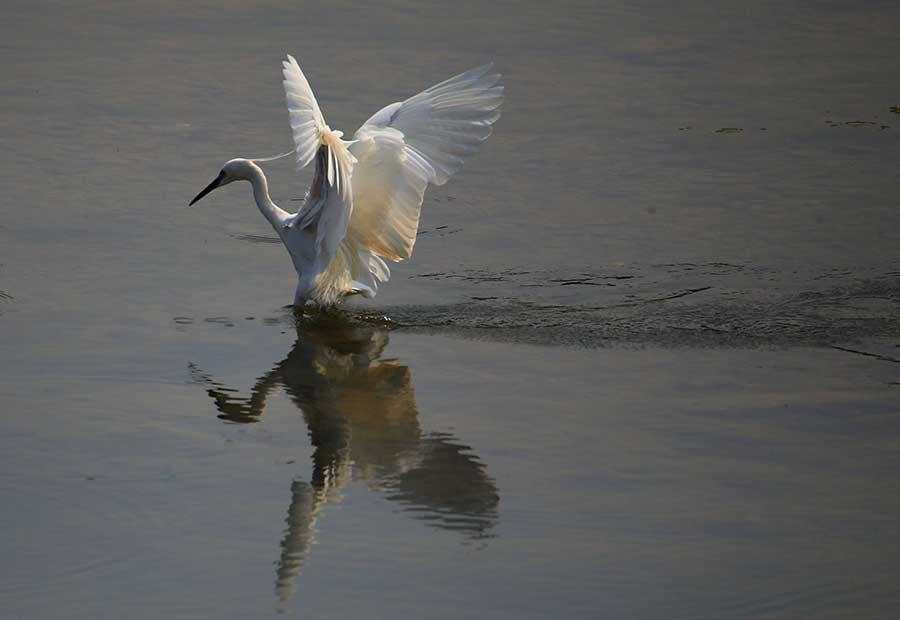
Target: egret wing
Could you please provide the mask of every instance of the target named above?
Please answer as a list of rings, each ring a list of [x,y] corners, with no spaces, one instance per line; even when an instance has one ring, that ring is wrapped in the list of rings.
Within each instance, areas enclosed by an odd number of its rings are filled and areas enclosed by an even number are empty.
[[[348,143],[342,140],[342,132],[333,130],[326,124],[315,97],[307,80],[294,57],[289,54],[283,64],[284,86],[295,148],[294,148],[298,169],[307,166],[315,157],[316,170],[307,198],[307,206],[288,222],[287,226],[301,229],[315,227],[315,273],[323,274],[334,257],[345,236],[353,207],[351,180],[355,158],[348,149]],[[319,286],[325,286],[326,282],[320,282]]]
[[[455,76],[404,101],[391,104],[376,113],[356,133],[349,149],[357,159],[353,177],[354,212],[350,220],[347,238],[379,256],[397,261],[410,257],[414,246],[423,196],[428,184],[442,185],[461,168],[464,162],[491,133],[493,124],[499,117],[504,87],[497,85],[500,75],[489,73],[490,64]]]
[[[287,55],[288,60],[283,62],[284,87],[295,147],[294,151],[299,169],[309,164],[315,155],[320,143],[319,138],[322,132],[327,126],[316,99],[306,78],[293,56]]]
[[[321,146],[327,147],[326,159],[327,167],[326,173],[329,185],[337,187],[342,194],[349,193],[350,177],[355,159],[346,147],[350,144],[342,140],[342,132],[332,130],[326,123],[308,81],[293,56],[287,55],[288,60],[283,62],[283,81],[295,148],[294,148],[298,169],[302,169],[312,161]]]

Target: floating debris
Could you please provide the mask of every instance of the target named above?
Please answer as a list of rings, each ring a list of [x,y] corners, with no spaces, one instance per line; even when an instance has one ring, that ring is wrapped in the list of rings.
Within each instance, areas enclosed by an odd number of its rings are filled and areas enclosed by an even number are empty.
[[[744,131],[744,128],[732,127],[724,127],[715,131],[715,133],[739,133]]]
[[[430,229],[422,229],[416,232],[417,236],[420,236],[428,234],[433,233],[440,237],[442,237],[458,233],[458,232],[462,231],[462,228],[455,228],[451,229],[448,225],[442,225],[429,230]]]
[[[208,323],[213,323],[224,324],[231,323],[231,318],[223,316],[219,316],[217,317],[208,317],[203,320]]]
[[[270,243],[277,244],[281,243],[281,239],[275,236],[265,235],[243,234],[229,234],[232,238],[253,243]]]
[[[832,128],[840,126],[861,127],[878,127],[882,130],[891,128],[888,125],[873,121],[858,120],[848,121],[835,121],[827,118],[824,122],[832,127]]]

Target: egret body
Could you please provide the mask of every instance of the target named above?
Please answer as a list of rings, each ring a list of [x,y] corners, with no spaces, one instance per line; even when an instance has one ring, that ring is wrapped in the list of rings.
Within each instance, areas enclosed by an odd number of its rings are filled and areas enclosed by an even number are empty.
[[[490,65],[476,68],[446,80],[406,100],[386,106],[366,121],[348,142],[326,124],[311,89],[296,60],[289,54],[283,65],[284,84],[295,149],[282,156],[294,154],[299,170],[315,161],[315,172],[302,209],[292,214],[278,207],[269,196],[267,179],[257,162],[268,160],[233,159],[227,162],[214,180],[191,201],[191,206],[216,188],[238,181],[250,181],[257,205],[287,248],[299,278],[293,302],[298,306],[310,301],[320,305],[333,305],[351,293],[372,297],[391,274],[385,260],[397,262],[412,256],[424,192],[429,184],[442,185],[461,168],[464,162],[491,133],[493,123],[499,118],[503,87],[496,84],[501,76],[489,73]]]

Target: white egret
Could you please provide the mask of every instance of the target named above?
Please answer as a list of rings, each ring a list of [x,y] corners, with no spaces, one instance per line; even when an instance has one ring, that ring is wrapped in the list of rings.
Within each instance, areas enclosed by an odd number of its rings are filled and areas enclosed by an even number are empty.
[[[306,77],[290,54],[283,63],[284,84],[295,149],[271,160],[294,154],[299,171],[315,159],[315,173],[302,209],[294,215],[278,207],[269,197],[267,179],[256,162],[268,160],[238,158],[228,161],[215,179],[190,202],[191,206],[216,188],[238,180],[250,181],[257,205],[285,245],[299,277],[293,303],[335,304],[349,294],[358,293],[370,298],[391,275],[385,260],[397,262],[410,257],[415,243],[423,195],[428,184],[443,185],[491,133],[493,123],[499,118],[503,87],[498,85],[499,75],[489,73],[490,64],[459,74],[406,100],[386,106],[368,119],[348,142],[326,124]]]

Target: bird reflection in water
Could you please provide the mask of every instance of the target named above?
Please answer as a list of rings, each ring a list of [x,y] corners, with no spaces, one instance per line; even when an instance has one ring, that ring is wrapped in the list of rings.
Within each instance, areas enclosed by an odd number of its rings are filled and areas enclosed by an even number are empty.
[[[297,321],[297,339],[287,357],[257,379],[248,399],[191,365],[193,380],[206,386],[222,420],[237,423],[259,422],[271,392],[281,387],[304,416],[313,448],[311,480],[294,480],[277,569],[276,593],[283,601],[289,598],[314,538],[314,523],[322,508],[336,498],[341,488],[358,479],[403,506],[404,511],[432,526],[457,532],[467,541],[489,538],[497,518],[498,495],[496,486],[477,457],[450,433],[424,433],[419,425],[410,369],[395,359],[381,357],[388,341],[388,332],[366,324],[349,324],[338,318]]]

